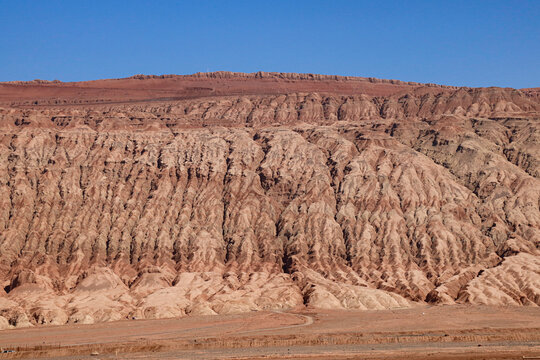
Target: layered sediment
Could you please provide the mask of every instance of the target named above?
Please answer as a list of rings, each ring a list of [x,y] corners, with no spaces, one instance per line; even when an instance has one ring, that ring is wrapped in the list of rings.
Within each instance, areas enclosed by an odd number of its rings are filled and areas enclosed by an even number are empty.
[[[0,84],[0,327],[42,324],[87,323],[128,318],[153,318],[291,308],[307,306],[335,309],[383,309],[414,306],[421,303],[454,304],[540,305],[540,101],[534,91],[496,88],[458,88],[370,79],[270,73],[245,74],[216,73],[187,76],[137,77],[84,83],[41,82]]]

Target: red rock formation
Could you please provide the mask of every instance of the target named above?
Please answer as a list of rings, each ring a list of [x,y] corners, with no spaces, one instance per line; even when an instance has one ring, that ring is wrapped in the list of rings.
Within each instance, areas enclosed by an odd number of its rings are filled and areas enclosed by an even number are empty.
[[[106,321],[130,317],[160,317],[288,308],[307,305],[325,308],[376,309],[410,306],[415,302],[532,305],[540,305],[540,140],[540,99],[530,90],[490,88],[468,89],[361,78],[279,73],[238,74],[222,72],[187,76],[136,76],[131,78],[78,83],[42,82],[0,84],[0,284],[0,326],[28,326],[35,324]]]

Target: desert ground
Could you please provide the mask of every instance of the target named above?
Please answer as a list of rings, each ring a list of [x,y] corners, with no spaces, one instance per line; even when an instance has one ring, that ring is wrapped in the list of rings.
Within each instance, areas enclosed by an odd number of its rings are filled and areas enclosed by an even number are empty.
[[[274,312],[258,312],[226,315],[196,316],[172,319],[146,320],[128,320],[88,325],[66,325],[0,331],[0,347],[15,352],[0,354],[0,359],[22,358],[79,359],[327,359],[492,359],[532,359],[540,357],[540,310],[536,307],[454,306],[419,306],[414,308],[376,311],[355,311],[307,309],[300,311]]]

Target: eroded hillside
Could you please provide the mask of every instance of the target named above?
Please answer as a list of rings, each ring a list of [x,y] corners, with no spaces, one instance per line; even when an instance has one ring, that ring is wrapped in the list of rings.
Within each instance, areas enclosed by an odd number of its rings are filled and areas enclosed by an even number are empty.
[[[219,74],[190,77],[191,82],[201,81],[198,87],[226,89],[227,81],[245,81],[229,96],[216,94],[177,99],[115,100],[115,104],[82,104],[48,99],[32,100],[40,86],[51,87],[55,84],[13,84],[23,100],[5,102],[0,111],[0,260],[0,327],[115,320],[129,317],[148,318],[313,306],[321,308],[376,309],[412,306],[416,303],[540,305],[540,101],[532,92],[509,89],[467,89],[365,79],[274,75]],[[185,89],[183,79],[140,77],[119,82],[151,82],[154,92],[159,81],[175,81]],[[276,84],[266,95],[252,89],[265,79]]]

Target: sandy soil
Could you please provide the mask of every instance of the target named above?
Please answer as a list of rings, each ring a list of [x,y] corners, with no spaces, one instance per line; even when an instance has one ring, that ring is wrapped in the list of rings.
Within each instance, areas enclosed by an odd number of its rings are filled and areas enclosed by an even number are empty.
[[[386,311],[305,311],[301,313],[287,312],[257,312],[233,315],[199,316],[176,319],[124,321],[89,325],[53,326],[0,331],[0,348],[18,350],[8,354],[0,354],[0,358],[122,359],[282,359],[286,358],[303,359],[394,359],[406,357],[412,359],[517,359],[540,357],[540,309],[528,307],[447,306],[423,307]]]

